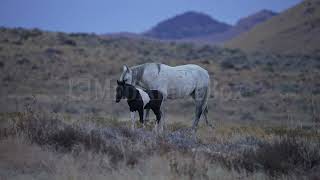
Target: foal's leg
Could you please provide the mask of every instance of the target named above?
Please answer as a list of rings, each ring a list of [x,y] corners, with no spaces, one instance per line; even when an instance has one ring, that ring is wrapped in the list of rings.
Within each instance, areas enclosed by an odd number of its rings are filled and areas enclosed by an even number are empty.
[[[163,99],[160,109],[161,114],[161,118],[159,122],[160,128],[160,132],[162,133],[164,129],[165,123],[167,117],[166,112],[166,106],[167,102],[166,104],[167,99],[166,101],[166,96],[164,96]]]
[[[130,113],[131,121],[131,129],[134,130],[135,128],[135,111],[131,111]]]
[[[139,112],[140,122],[143,126],[143,128],[145,128],[144,119],[143,120],[144,116],[144,109],[140,109]]]
[[[156,116],[156,121],[154,129],[157,133],[158,131],[158,126],[160,122],[162,113],[160,109],[152,109],[154,113]]]
[[[146,109],[144,116],[144,121],[148,122],[149,121],[149,117],[150,109]]]

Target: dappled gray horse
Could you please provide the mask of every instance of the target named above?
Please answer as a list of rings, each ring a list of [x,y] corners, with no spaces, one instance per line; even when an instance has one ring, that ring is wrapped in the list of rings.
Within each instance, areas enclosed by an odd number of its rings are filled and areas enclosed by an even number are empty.
[[[210,125],[207,118],[208,108],[207,102],[210,95],[210,80],[208,72],[204,69],[197,65],[191,64],[172,67],[164,64],[154,63],[146,63],[138,66],[134,66],[130,68],[125,65],[123,68],[123,71],[121,75],[120,80],[132,85],[137,85],[146,89],[153,90],[159,90],[163,95],[164,100],[161,107],[163,113],[164,113],[165,101],[168,99],[180,99],[185,97],[190,96],[194,99],[196,108],[195,112],[195,116],[192,128],[196,130],[200,117],[203,115],[207,124]],[[163,129],[163,117],[160,122]],[[147,117],[150,112],[146,112]]]

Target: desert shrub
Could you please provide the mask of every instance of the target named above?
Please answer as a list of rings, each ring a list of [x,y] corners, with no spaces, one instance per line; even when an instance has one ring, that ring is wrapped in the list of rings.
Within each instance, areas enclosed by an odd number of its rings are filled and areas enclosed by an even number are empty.
[[[273,63],[274,62],[267,61],[269,62],[265,63],[264,64],[262,67],[263,70],[269,72],[274,72],[275,71],[275,67]]]
[[[3,77],[2,81],[5,82],[10,82],[14,80],[14,78],[10,75],[5,75],[7,76]]]
[[[316,83],[312,89],[312,94],[317,95],[319,95],[320,93],[320,83],[317,84]],[[1,63],[0,66],[1,68]]]
[[[184,123],[180,122],[174,122],[169,125],[168,126],[168,130],[171,131],[176,131],[180,129],[187,128],[187,127]]]
[[[22,59],[17,60],[16,64],[22,65],[25,64],[30,64],[30,60],[26,58],[22,58]]]
[[[60,55],[64,53],[60,50],[53,48],[48,48],[45,50],[45,54],[49,56],[51,56]]]
[[[208,172],[209,166],[211,162],[210,161],[210,157],[208,160],[208,156],[207,156],[203,154],[196,154],[198,153],[192,154],[185,154],[175,153],[174,155],[173,153],[169,160],[169,164],[171,172],[181,178],[182,177],[188,177],[185,179],[209,179],[207,172]]]
[[[28,30],[20,28],[13,28],[11,32],[17,35],[17,36],[21,38],[21,40],[29,40],[27,39],[32,38],[42,35],[42,31],[38,29],[34,28],[36,29]]]
[[[315,139],[320,138],[320,132],[318,132],[316,128],[306,128],[308,127],[300,128],[289,128],[278,126],[280,127],[272,127],[266,128],[266,133],[271,134],[277,135],[280,136],[295,136],[307,138],[313,138]]]
[[[229,83],[230,88],[234,91],[240,93],[242,97],[252,97],[261,93],[264,87],[263,87],[260,85],[253,84],[240,82],[238,83]]]
[[[251,114],[253,113],[247,112],[246,112],[242,114],[240,118],[242,119],[240,120],[247,120],[251,121],[255,120],[255,117]]]
[[[120,161],[124,160],[125,156],[124,153],[128,153],[126,155],[132,164],[135,158],[134,157],[139,157],[136,150],[131,150],[129,142],[125,147],[118,139],[118,143],[114,143],[118,135],[121,135],[121,131],[110,132],[105,131],[102,129],[96,128],[90,129],[85,126],[75,125],[71,125],[64,123],[60,120],[50,116],[33,112],[29,113],[29,112],[22,115],[18,120],[16,124],[16,128],[17,132],[21,133],[27,137],[31,142],[44,146],[50,146],[59,151],[67,152],[76,151],[78,147],[82,147],[88,150],[107,154],[110,156],[110,160],[115,164],[116,164]],[[130,134],[130,136],[134,136],[134,134]],[[129,157],[132,155],[133,157]]]
[[[74,40],[68,39],[66,39],[62,41],[61,44],[66,45],[72,46],[76,46],[77,44]]]
[[[58,33],[57,36],[58,39],[61,45],[77,46],[75,45],[77,45],[75,41],[69,38],[67,34],[62,33]]]
[[[74,114],[78,114],[79,112],[79,108],[78,108],[74,106],[69,105],[69,106],[66,107],[65,110],[66,113]]]
[[[302,87],[301,87],[297,84],[281,84],[279,88],[282,93],[298,93],[302,91]]]
[[[20,113],[18,113],[14,112],[16,113],[0,113],[0,140],[1,140],[10,136],[14,135],[16,131],[14,127],[13,121],[11,121],[9,120],[22,114]]]
[[[235,67],[236,66],[232,63],[228,61],[222,61],[224,62],[220,63],[221,68],[224,69],[234,69]]]
[[[34,70],[36,70],[40,68],[36,65],[32,65],[31,69]]]
[[[319,150],[320,146],[320,142],[314,142],[306,141],[306,139],[301,139],[293,136],[289,137],[287,136],[273,142],[268,142],[262,143],[258,149],[254,150],[245,151],[238,162],[233,164],[238,164],[235,166],[240,166],[250,172],[261,170],[267,172],[271,176],[280,176],[284,174],[294,173],[300,175],[305,175],[312,169],[320,166],[320,152]]]
[[[70,33],[69,36],[72,37],[89,37],[93,35],[86,33],[85,33]]]

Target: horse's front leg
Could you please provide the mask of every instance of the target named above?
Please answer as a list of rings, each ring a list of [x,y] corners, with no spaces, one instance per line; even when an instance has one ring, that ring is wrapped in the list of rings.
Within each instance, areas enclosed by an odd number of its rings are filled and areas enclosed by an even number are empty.
[[[130,113],[131,123],[131,129],[134,130],[135,128],[135,111],[131,111]]]

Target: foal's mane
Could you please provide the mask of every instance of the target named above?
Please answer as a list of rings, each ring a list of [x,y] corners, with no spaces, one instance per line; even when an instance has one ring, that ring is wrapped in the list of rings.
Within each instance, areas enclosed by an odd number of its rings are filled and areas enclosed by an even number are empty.
[[[130,92],[131,93],[137,90],[134,86],[126,83],[122,81],[121,82],[120,87],[121,85],[124,89],[123,90],[126,95],[124,96],[130,96]],[[124,90],[126,89],[130,90],[128,91]],[[126,94],[127,93],[129,94]]]

